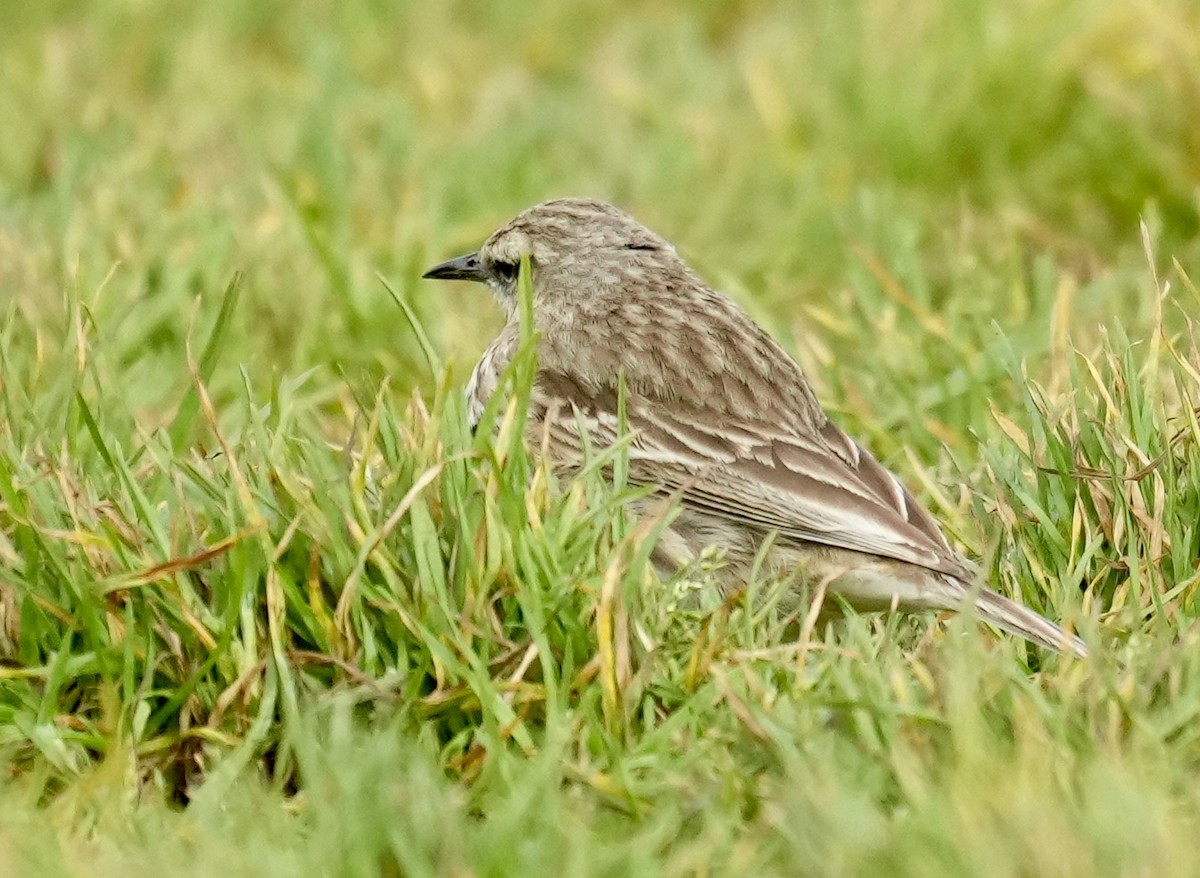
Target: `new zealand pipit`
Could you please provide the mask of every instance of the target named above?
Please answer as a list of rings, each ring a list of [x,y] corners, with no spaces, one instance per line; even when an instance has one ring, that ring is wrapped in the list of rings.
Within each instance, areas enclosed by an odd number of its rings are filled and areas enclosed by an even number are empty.
[[[972,602],[982,619],[1048,648],[1087,655],[1083,641],[1032,611],[976,583],[972,566],[948,543],[936,522],[894,475],[827,418],[798,365],[739,306],[707,286],[678,256],[672,245],[617,208],[598,201],[565,198],[529,208],[491,235],[478,251],[438,265],[423,277],[479,281],[489,285],[508,314],[508,323],[482,357],[467,388],[471,418],[477,420],[519,344],[517,278],[522,256],[530,257],[538,347],[538,370],[526,429],[537,448],[545,435],[554,466],[568,472],[583,462],[583,429],[592,448],[602,448],[618,439],[618,391],[624,382],[631,480],[678,498],[682,508],[655,549],[655,563],[667,572],[693,562],[707,546],[723,550],[725,562],[717,574],[726,589],[743,583],[765,536],[774,533],[762,576],[791,576],[802,588],[820,585],[858,610],[957,610]]]

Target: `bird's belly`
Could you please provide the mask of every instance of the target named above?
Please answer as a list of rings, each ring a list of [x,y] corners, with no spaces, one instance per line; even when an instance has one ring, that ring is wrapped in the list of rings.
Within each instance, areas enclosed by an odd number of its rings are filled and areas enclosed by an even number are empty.
[[[944,601],[930,573],[914,566],[870,555],[792,540],[750,528],[724,518],[685,508],[663,533],[650,558],[665,579],[697,563],[702,557],[711,558],[713,563],[705,565],[705,575],[725,594],[746,585],[755,573],[758,556],[757,577],[766,583],[787,581],[793,602],[808,602],[820,587],[826,591],[826,611],[836,611],[844,602],[859,612],[885,611],[894,608],[912,610],[944,606]]]

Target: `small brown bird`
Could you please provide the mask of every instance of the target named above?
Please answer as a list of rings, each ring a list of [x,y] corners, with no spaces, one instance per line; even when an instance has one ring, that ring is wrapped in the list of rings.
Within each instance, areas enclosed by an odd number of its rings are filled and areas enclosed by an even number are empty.
[[[732,301],[709,288],[680,258],[671,244],[611,204],[590,200],[562,198],[529,208],[492,234],[478,251],[435,266],[423,277],[485,282],[505,308],[509,321],[479,361],[467,389],[472,422],[477,421],[519,345],[517,279],[522,256],[530,259],[538,344],[538,369],[526,431],[536,448],[545,436],[556,468],[567,473],[584,462],[584,430],[591,448],[602,448],[618,440],[618,392],[624,382],[631,481],[678,498],[682,508],[655,549],[655,563],[667,574],[694,561],[709,546],[721,550],[725,563],[716,574],[726,590],[744,583],[764,538],[774,533],[761,576],[793,578],[802,589],[821,586],[858,610],[957,610],[972,602],[983,620],[1051,649],[1087,656],[1085,642],[1030,610],[975,583],[976,575],[901,481],[827,418],[797,363]]]

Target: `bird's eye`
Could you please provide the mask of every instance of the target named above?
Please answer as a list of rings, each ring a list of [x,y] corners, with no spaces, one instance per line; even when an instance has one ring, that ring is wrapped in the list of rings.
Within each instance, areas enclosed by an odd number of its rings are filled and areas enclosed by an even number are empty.
[[[509,283],[516,279],[519,272],[519,264],[505,261],[495,261],[492,266],[493,272],[498,279],[505,283]]]

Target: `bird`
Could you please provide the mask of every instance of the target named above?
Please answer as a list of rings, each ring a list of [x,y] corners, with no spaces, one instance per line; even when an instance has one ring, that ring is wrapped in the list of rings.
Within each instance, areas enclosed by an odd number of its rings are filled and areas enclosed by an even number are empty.
[[[981,584],[976,568],[950,544],[936,520],[893,473],[828,417],[799,364],[743,308],[705,283],[668,241],[619,208],[594,198],[562,198],[530,206],[490,235],[479,249],[426,270],[424,279],[472,281],[488,285],[506,314],[506,324],[481,356],[466,387],[468,415],[474,428],[521,344],[518,279],[523,259],[528,259],[537,363],[524,430],[531,448],[544,448],[556,472],[578,472],[587,454],[627,440],[628,480],[679,506],[652,552],[655,565],[665,577],[715,552],[722,562],[713,574],[726,593],[746,584],[764,541],[769,540],[758,576],[790,577],[798,594],[834,595],[855,611],[961,611],[972,605],[981,620],[1058,653],[1087,657],[1084,640],[1026,607]]]

